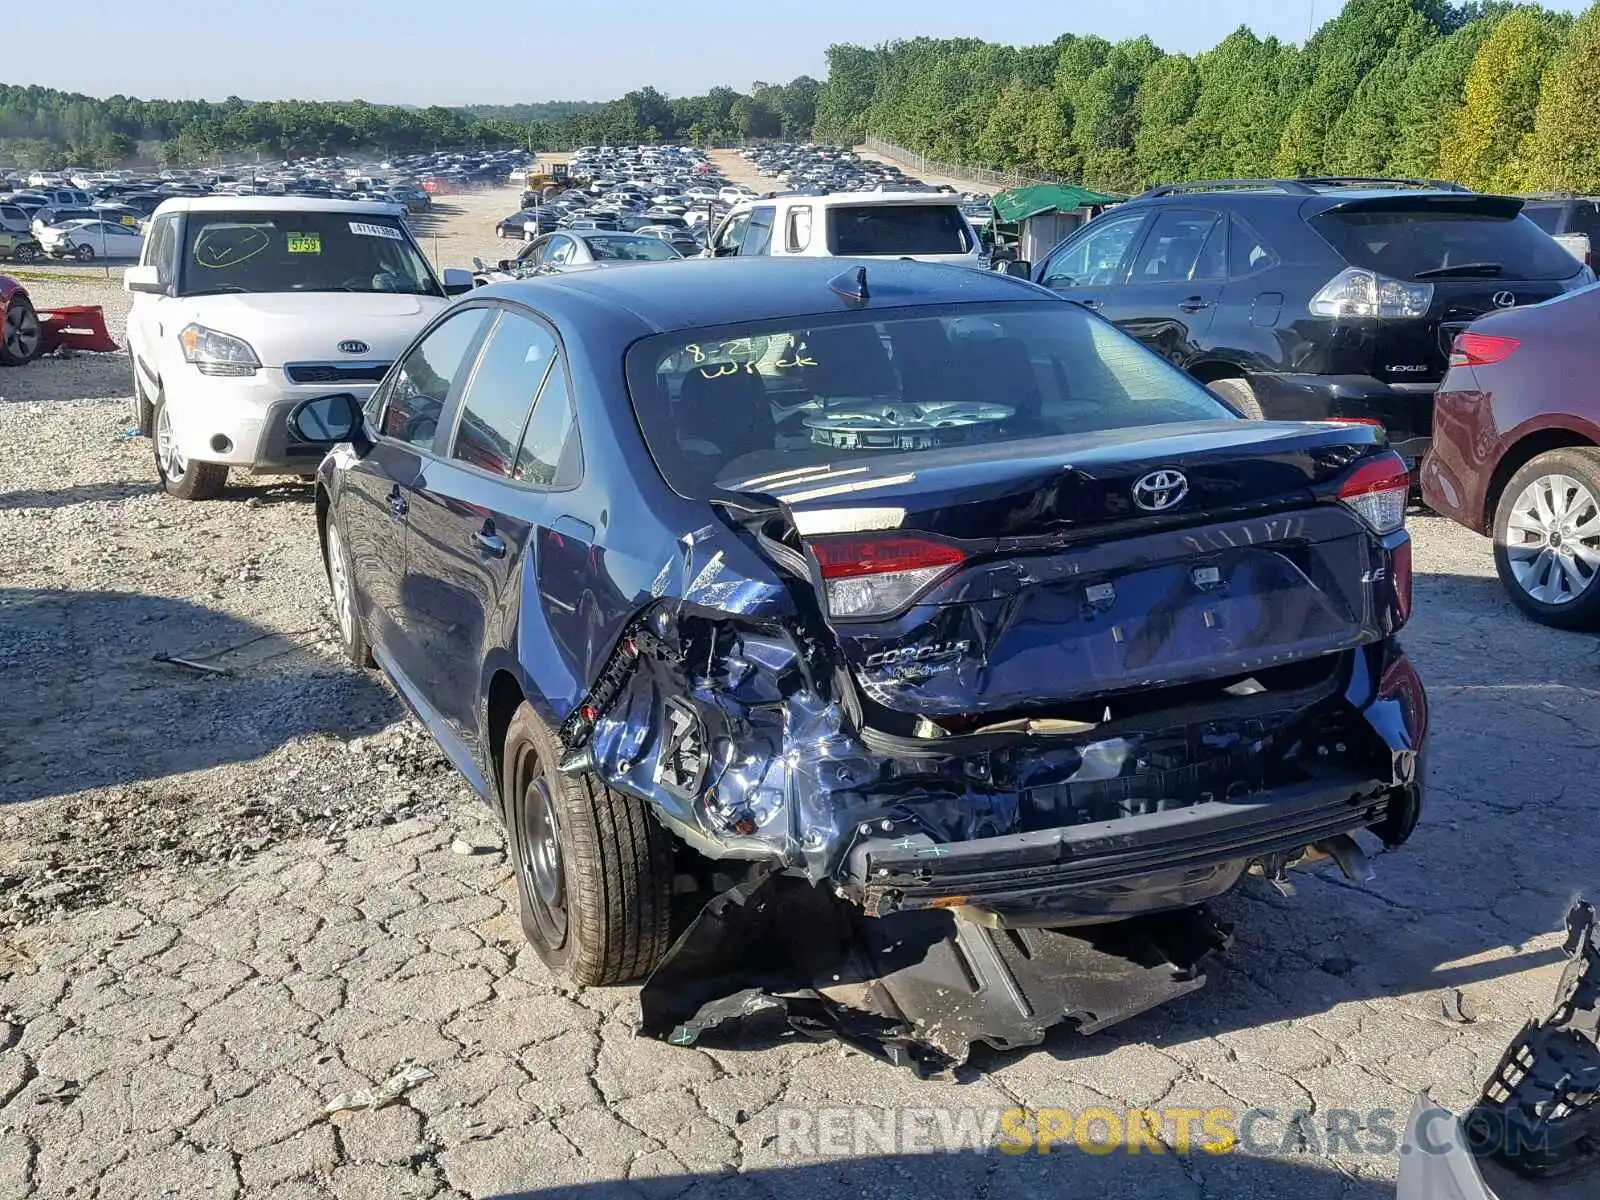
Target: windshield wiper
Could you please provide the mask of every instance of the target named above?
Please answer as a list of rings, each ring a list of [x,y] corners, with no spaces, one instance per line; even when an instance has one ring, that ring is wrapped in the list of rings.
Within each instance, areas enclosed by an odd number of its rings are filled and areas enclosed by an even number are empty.
[[[1504,264],[1488,262],[1477,262],[1452,265],[1416,272],[1413,277],[1418,280],[1433,278],[1458,277],[1492,277],[1500,275],[1504,270]]]

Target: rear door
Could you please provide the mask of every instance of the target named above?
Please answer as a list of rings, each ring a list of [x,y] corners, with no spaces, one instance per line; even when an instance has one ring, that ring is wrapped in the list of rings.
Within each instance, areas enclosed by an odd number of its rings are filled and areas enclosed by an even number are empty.
[[[508,640],[508,618],[516,615],[515,587],[551,490],[568,485],[562,454],[571,425],[570,406],[554,328],[523,309],[500,309],[466,386],[455,399],[450,427],[439,432],[438,454],[424,465],[411,515],[407,560],[407,594],[419,625],[419,681],[454,736],[482,764],[477,718],[484,665]]]
[[[342,473],[338,511],[353,570],[357,603],[369,641],[383,666],[411,680],[417,669],[417,628],[408,611],[410,600],[401,584],[405,573],[408,518],[424,468],[432,453],[440,423],[453,389],[460,386],[490,312],[481,306],[455,310],[431,327],[403,356],[368,403],[378,435],[375,446],[353,467]]]
[[[1225,215],[1212,209],[1163,207],[1145,235],[1124,283],[1108,290],[1100,313],[1177,366],[1185,367],[1197,357],[1220,300],[1227,273],[1227,221]]]
[[[1148,210],[1108,215],[1094,220],[1055,249],[1034,271],[1034,281],[1093,311],[1101,311],[1111,291],[1126,275],[1126,264],[1149,217]]]

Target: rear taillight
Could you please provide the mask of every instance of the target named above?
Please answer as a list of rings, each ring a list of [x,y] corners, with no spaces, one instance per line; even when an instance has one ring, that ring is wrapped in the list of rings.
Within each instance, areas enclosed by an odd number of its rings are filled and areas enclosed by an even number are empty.
[[[1503,361],[1520,347],[1520,339],[1481,333],[1466,332],[1459,335],[1454,339],[1449,359],[1450,367],[1472,367],[1495,364]]]
[[[1357,514],[1376,534],[1387,535],[1403,528],[1410,487],[1410,478],[1404,461],[1395,452],[1386,452],[1362,461],[1339,488],[1338,499]]]
[[[915,534],[872,537],[857,536],[815,540],[808,544],[820,567],[829,614],[837,618],[863,618],[890,614],[900,609],[966,559],[963,551],[945,542]]]
[[[1415,318],[1425,316],[1431,307],[1434,289],[1431,283],[1410,283],[1389,278],[1361,268],[1348,268],[1334,277],[1310,300],[1309,308],[1312,315],[1326,317]]]

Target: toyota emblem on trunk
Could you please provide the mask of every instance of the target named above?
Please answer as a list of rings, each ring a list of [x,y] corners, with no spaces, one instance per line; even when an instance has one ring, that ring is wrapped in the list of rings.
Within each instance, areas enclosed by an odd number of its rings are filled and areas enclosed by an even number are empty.
[[[1159,512],[1173,508],[1186,497],[1188,489],[1188,481],[1182,473],[1175,470],[1157,470],[1142,477],[1132,486],[1132,497],[1135,504],[1146,511]]]
[[[368,344],[359,340],[343,340],[338,345],[339,352],[349,354],[362,354],[368,352],[369,348]]]
[[[1493,295],[1492,299],[1497,308],[1505,309],[1516,306],[1516,298],[1513,292],[1507,291],[1499,291]]]

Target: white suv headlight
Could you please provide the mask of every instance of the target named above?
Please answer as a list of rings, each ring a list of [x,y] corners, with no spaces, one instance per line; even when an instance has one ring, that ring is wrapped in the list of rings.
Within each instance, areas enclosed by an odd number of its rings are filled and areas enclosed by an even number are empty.
[[[242,339],[192,322],[179,332],[178,337],[183,350],[185,361],[196,365],[202,374],[214,376],[251,376],[261,365],[252,347]]]

